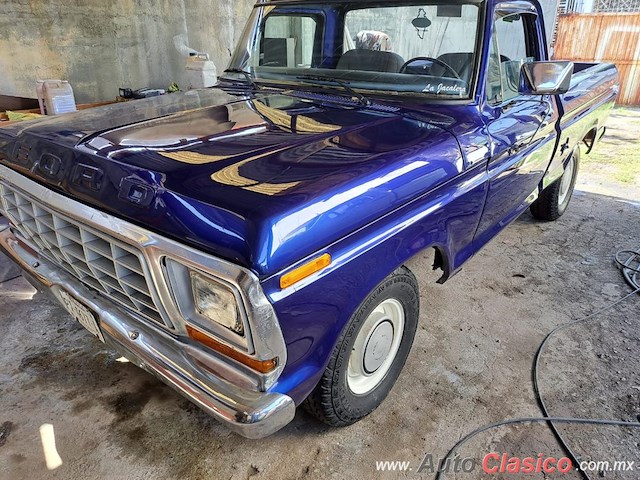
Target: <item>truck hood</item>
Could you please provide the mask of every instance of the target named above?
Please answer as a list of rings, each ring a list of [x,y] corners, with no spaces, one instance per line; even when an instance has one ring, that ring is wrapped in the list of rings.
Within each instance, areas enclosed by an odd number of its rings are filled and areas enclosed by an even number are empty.
[[[209,89],[120,104],[0,129],[0,162],[63,194],[246,267],[264,278],[323,248],[414,199],[461,172],[463,161],[456,139],[440,126],[447,121],[440,116],[415,116],[399,108],[375,104],[367,107],[308,93],[259,92],[252,97],[228,94],[219,89]]]

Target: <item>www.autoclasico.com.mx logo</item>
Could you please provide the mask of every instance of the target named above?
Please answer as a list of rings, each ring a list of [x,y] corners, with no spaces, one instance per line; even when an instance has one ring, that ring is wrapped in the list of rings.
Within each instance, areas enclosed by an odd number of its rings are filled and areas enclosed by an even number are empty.
[[[413,472],[417,474],[453,473],[471,473],[480,469],[486,474],[533,474],[537,473],[552,474],[566,474],[576,469],[587,471],[607,472],[612,471],[633,471],[635,467],[635,461],[583,461],[576,467],[570,458],[564,457],[558,458],[541,453],[535,456],[520,457],[507,454],[494,452],[486,454],[481,460],[473,458],[456,456],[443,459],[434,458],[433,454],[426,454],[416,469],[410,461],[376,461],[376,471]]]

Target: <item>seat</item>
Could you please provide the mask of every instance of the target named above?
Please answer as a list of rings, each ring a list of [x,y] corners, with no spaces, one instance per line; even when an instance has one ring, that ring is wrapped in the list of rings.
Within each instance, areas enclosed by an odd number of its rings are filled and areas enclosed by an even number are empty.
[[[388,34],[379,31],[367,30],[359,31],[355,38],[355,48],[344,53],[337,64],[336,69],[398,73],[404,62],[403,58],[398,54],[391,52],[391,40]]]
[[[391,52],[372,50],[356,49],[345,52],[339,60],[336,68],[346,70],[354,70],[398,73],[404,62],[403,58],[398,54]]]

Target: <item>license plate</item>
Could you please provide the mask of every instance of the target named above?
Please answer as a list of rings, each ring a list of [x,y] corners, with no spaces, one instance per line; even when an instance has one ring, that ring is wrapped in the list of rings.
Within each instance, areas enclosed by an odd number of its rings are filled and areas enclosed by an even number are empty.
[[[104,343],[104,337],[99,327],[94,313],[88,308],[74,298],[67,292],[63,290],[59,290],[59,298],[62,304],[69,313],[83,326],[91,333]]]

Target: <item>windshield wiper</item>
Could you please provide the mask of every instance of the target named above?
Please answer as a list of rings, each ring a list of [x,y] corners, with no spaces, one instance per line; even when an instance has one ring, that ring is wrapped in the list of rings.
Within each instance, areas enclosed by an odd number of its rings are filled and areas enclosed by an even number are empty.
[[[253,74],[245,70],[237,68],[230,68],[225,70],[224,69],[224,73],[231,73],[242,74],[251,85],[254,89],[259,90],[263,88],[255,82]]]
[[[331,77],[318,76],[312,75],[303,75],[295,77],[298,79],[314,82],[323,82],[332,83],[340,86],[355,98],[356,98],[361,105],[367,106],[371,105],[371,101],[366,97],[362,94],[353,89],[347,82]]]

